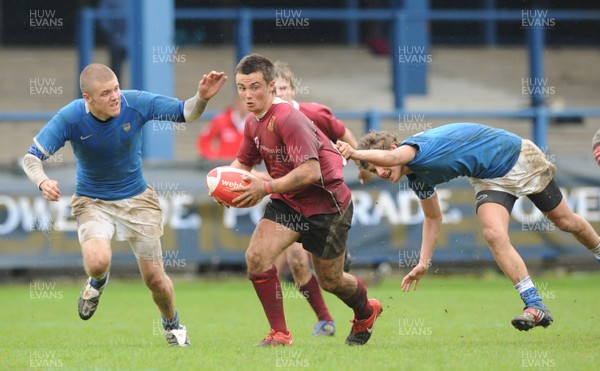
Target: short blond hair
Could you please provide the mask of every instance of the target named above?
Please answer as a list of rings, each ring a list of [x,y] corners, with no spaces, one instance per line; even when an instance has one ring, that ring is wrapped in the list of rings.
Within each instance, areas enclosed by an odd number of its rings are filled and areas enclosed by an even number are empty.
[[[358,150],[367,150],[371,149],[382,150],[391,150],[393,145],[397,145],[399,140],[398,135],[387,131],[371,131],[362,137],[361,137],[358,143]],[[367,170],[371,171],[371,167],[370,164],[364,161],[360,161],[360,167]]]
[[[80,88],[82,93],[89,94],[93,83],[98,81],[101,82],[107,82],[113,79],[116,79],[116,75],[114,73],[110,68],[105,65],[97,63],[92,63],[94,64],[90,64],[84,68],[80,75]]]
[[[274,79],[281,78],[288,82],[292,90],[295,90],[294,75],[287,63],[280,61],[276,61],[274,64]]]
[[[390,150],[393,144],[398,144],[398,135],[387,131],[371,131],[362,137],[361,137],[358,145],[358,149],[363,150],[373,149],[386,150]]]

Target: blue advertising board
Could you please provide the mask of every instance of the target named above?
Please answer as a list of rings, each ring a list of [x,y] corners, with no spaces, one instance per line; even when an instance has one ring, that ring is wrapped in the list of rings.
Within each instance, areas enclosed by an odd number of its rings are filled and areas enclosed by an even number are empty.
[[[208,264],[244,264],[244,253],[255,225],[259,221],[268,198],[255,207],[244,209],[218,207],[207,194],[205,183],[206,171],[192,168],[149,168],[144,171],[149,184],[158,192],[163,210],[164,235],[162,241],[166,266],[184,263],[189,266]],[[0,268],[73,267],[82,266],[76,220],[70,215],[70,201],[73,190],[74,170],[66,166],[47,169],[51,176],[60,182],[63,196],[59,202],[46,202],[23,174],[2,174],[4,186],[0,194]],[[397,184],[376,180],[365,186],[359,184],[356,177],[356,169],[348,167],[346,177],[353,194],[355,208],[353,222],[347,245],[356,264],[366,264],[388,262],[409,266],[416,264],[420,248],[423,216],[418,200],[403,181]],[[493,259],[482,236],[474,210],[474,192],[466,179],[459,179],[439,186],[437,191],[444,218],[434,262],[468,262]],[[570,234],[560,231],[535,208],[527,198],[521,198],[515,205],[511,216],[510,231],[511,241],[525,259],[555,258],[565,254],[583,254],[587,253]],[[592,176],[580,169],[599,170],[586,163],[579,167],[568,169],[572,173],[557,177],[566,200],[573,210],[592,223],[600,231],[600,183]],[[127,243],[113,242],[113,265],[135,265],[135,260]]]

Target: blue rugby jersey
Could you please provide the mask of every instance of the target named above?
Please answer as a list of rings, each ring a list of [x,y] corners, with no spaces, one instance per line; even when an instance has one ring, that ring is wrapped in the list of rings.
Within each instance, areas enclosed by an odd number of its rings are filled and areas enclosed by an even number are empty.
[[[420,199],[425,199],[431,196],[437,184],[443,183],[455,178],[463,176],[481,179],[501,177],[507,174],[515,164],[520,154],[522,138],[504,130],[473,123],[456,123],[446,125],[419,133],[403,141],[399,145],[411,145],[418,149],[415,158],[405,165],[415,173],[407,176],[410,186]]]
[[[142,127],[150,120],[184,122],[183,101],[177,99],[141,91],[121,90],[121,109],[119,115],[105,122],[97,120],[86,108],[85,99],[77,99],[61,109],[42,129],[34,139],[34,143],[28,151],[42,160],[52,155],[69,140],[77,161],[76,172],[76,186],[75,191],[77,195],[106,200],[116,200],[130,198],[143,192],[148,187],[142,171]]]

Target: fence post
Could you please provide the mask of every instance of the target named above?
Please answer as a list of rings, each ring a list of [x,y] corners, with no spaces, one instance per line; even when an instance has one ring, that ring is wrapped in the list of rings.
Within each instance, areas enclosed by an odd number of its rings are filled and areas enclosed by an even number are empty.
[[[252,31],[253,24],[253,20],[251,10],[247,8],[240,8],[239,13],[236,25],[236,58],[235,65],[245,56],[251,53],[253,40],[252,41],[253,29]]]
[[[367,112],[366,119],[366,132],[372,131],[376,131],[380,130],[380,116],[379,112],[375,110],[372,110]]]
[[[427,24],[429,20],[427,14],[429,10],[429,0],[403,0],[403,8],[405,16],[403,20],[404,32],[401,46],[408,48],[406,52],[410,63],[405,63],[404,68],[406,72],[404,76],[406,80],[404,94],[419,94],[423,95],[427,93],[426,82],[428,67],[430,62],[429,45],[429,28]]]
[[[544,96],[543,92],[544,84],[543,60],[544,56],[544,30],[538,15],[536,13],[534,25],[529,26],[527,29],[527,35],[529,50],[529,65],[531,78],[529,81],[531,100],[531,105],[534,106],[544,105]]]
[[[403,28],[406,21],[406,16],[404,12],[400,10],[395,12],[394,18],[392,22],[391,49],[390,53],[391,59],[394,96],[394,107],[397,109],[404,109],[404,97],[406,93],[406,73],[405,73],[407,66],[400,64],[400,50],[401,46],[406,48],[405,38]]]
[[[78,71],[76,71],[76,78],[77,86],[76,91],[80,92],[79,81],[79,76],[81,72],[87,65],[91,63],[94,50],[94,13],[93,9],[87,8],[82,8],[78,15],[77,24],[76,41],[78,52]],[[79,97],[80,93],[75,95]]]
[[[547,138],[549,119],[548,111],[545,106],[544,91],[546,89],[543,69],[544,57],[544,34],[543,21],[538,11],[536,11],[534,17],[535,21],[528,27],[527,33],[529,57],[530,77],[527,83],[530,90],[530,104],[533,109],[533,135],[534,141],[539,148],[547,148]]]
[[[352,19],[347,20],[346,25],[346,43],[350,46],[357,46],[359,42],[359,22],[357,18],[354,18],[355,14],[359,14],[358,4],[358,0],[346,0],[346,7],[350,10],[352,15],[353,15]]]
[[[491,47],[496,45],[496,36],[497,24],[495,19],[486,18],[485,23],[485,40],[486,46]],[[485,9],[489,14],[493,14],[495,10],[496,2],[495,0],[484,0]]]
[[[548,146],[547,142],[548,134],[549,113],[548,108],[542,105],[543,106],[534,107],[534,115],[533,119],[534,123],[533,128],[533,139],[535,144],[545,152],[548,150]]]
[[[145,66],[142,55],[143,55],[141,43],[142,35],[141,4],[141,0],[130,0],[128,6],[127,12],[128,16],[127,26],[129,69],[130,79],[129,89],[145,89],[144,82],[144,70]]]
[[[137,0],[131,0],[129,11],[130,50],[131,56],[130,62],[131,80],[134,89],[146,90],[158,94],[173,96],[173,64],[177,47],[173,45],[175,20],[174,13],[175,8],[174,0],[151,1]],[[173,117],[155,116],[143,127],[143,137],[142,154],[145,159],[162,161],[173,160],[175,152],[174,139],[174,133],[179,127],[175,126]]]

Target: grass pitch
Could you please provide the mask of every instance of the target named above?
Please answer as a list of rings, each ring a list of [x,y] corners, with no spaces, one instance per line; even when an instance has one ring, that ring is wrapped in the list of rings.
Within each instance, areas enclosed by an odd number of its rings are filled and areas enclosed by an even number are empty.
[[[399,278],[391,278],[376,286],[369,287],[369,296],[381,299],[384,310],[376,325],[370,342],[365,347],[348,347],[343,343],[350,328],[351,311],[332,295],[325,293],[325,299],[336,321],[337,333],[333,338],[315,338],[310,335],[316,319],[305,299],[288,284],[283,285],[288,326],[294,335],[293,347],[266,349],[253,347],[268,333],[269,328],[251,284],[244,277],[221,280],[174,280],[181,323],[187,326],[192,344],[191,348],[171,348],[166,345],[157,311],[147,290],[140,280],[111,280],[102,297],[98,311],[89,321],[81,321],[77,314],[77,299],[85,277],[76,282],[40,280],[25,284],[0,286],[0,312],[4,321],[0,329],[0,369],[40,369],[207,370],[235,369],[252,370],[295,368],[337,370],[400,369],[423,370],[483,370],[551,369],[587,370],[595,368],[600,360],[595,348],[600,338],[600,323],[596,309],[600,307],[598,288],[600,274],[580,274],[561,277],[541,276],[535,282],[543,298],[552,311],[556,323],[546,329],[536,328],[528,332],[519,332],[510,325],[511,318],[522,310],[522,304],[516,292],[503,276],[493,275],[482,278],[466,277],[437,277],[432,272],[421,281],[418,291],[402,294]]]

